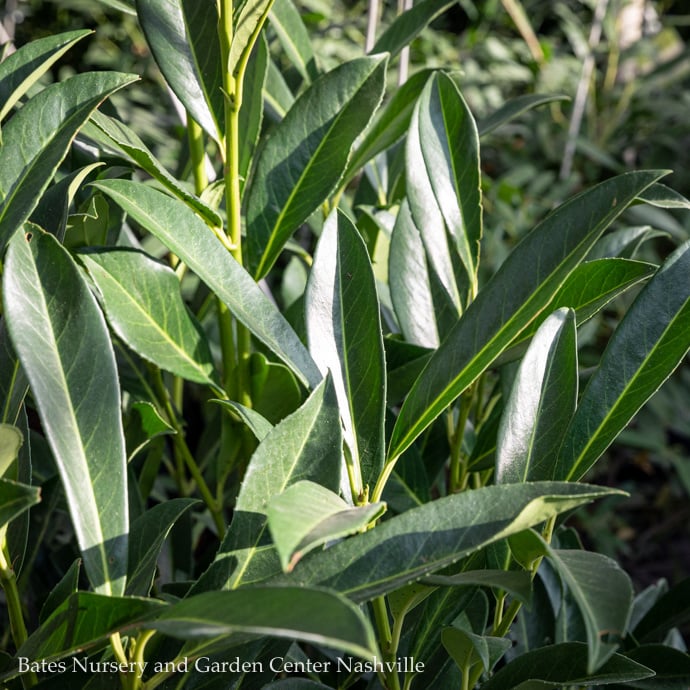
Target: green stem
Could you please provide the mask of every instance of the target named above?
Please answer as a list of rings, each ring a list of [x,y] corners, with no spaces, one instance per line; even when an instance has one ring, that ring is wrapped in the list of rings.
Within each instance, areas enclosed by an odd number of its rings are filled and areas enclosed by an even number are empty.
[[[136,670],[133,676],[132,690],[141,690],[144,686],[142,678],[138,673],[138,669],[144,666],[144,651],[149,640],[156,634],[156,630],[144,630],[139,634],[134,643],[133,650],[132,661]]]
[[[385,596],[379,596],[373,600],[372,604],[373,608],[376,625],[379,637],[379,642],[383,656],[385,661],[394,661],[397,650],[392,647],[393,638],[390,626],[386,601]],[[394,669],[385,672],[383,685],[389,690],[400,690],[400,683],[398,675]]]
[[[462,397],[459,410],[457,423],[451,437],[450,487],[450,492],[458,492],[463,490],[466,486],[468,469],[467,466],[467,460],[462,451],[462,446],[464,438],[464,433],[474,397],[474,387],[472,387]]]
[[[205,149],[203,135],[203,130],[187,111],[187,130],[194,183],[195,194],[200,195],[208,185],[208,177],[206,173],[205,160]]]
[[[128,661],[124,650],[119,632],[117,632],[110,636],[110,641],[114,656],[119,664],[124,667],[128,666]],[[120,679],[123,690],[131,690],[130,682],[126,673],[120,673]]]

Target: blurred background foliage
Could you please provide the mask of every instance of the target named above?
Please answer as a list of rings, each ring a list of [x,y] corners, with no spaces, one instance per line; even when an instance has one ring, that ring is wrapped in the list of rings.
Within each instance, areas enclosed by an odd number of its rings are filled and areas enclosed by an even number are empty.
[[[562,199],[616,173],[639,168],[673,169],[666,184],[690,197],[690,9],[684,1],[610,0],[482,0],[458,0],[457,5],[438,19],[412,43],[409,72],[438,67],[453,71],[476,118],[481,120],[509,99],[528,94],[564,94],[571,99],[528,112],[482,140],[486,267],[495,269],[518,239]],[[595,550],[618,557],[640,588],[664,577],[676,583],[690,571],[690,367],[681,367],[612,448],[592,480],[629,490],[631,498],[599,503],[582,521]],[[112,101],[119,114],[180,178],[188,163],[179,107],[165,90],[128,0],[6,0],[0,16],[5,32],[18,46],[41,36],[84,27],[94,29],[93,39],[78,44],[48,77],[56,81],[76,72],[104,68],[138,73],[142,80]],[[321,66],[326,69],[363,52],[370,6],[365,0],[298,0]],[[688,216],[640,205],[626,214],[628,226],[647,227],[654,237],[635,250],[638,258],[658,262],[690,234]],[[613,303],[580,333],[582,365],[603,347],[618,321],[622,305]],[[398,1],[387,0],[378,7],[378,27],[385,27],[397,13]],[[283,295],[289,294],[290,274],[285,271]]]

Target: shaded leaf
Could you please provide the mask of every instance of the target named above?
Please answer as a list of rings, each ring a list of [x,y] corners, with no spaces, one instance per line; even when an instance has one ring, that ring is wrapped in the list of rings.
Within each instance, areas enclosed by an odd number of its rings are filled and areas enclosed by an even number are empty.
[[[161,241],[199,276],[241,322],[261,341],[292,367],[303,383],[313,386],[320,378],[320,374],[300,340],[286,321],[260,288],[230,254],[213,233],[192,211],[179,201],[144,185],[125,180],[106,180],[92,184],[104,192]]]
[[[228,72],[234,76],[238,75],[241,62],[246,59],[254,46],[255,42],[273,4],[273,0],[247,0],[240,4],[237,16],[232,20],[234,24],[227,67]]]
[[[23,434],[17,427],[10,424],[0,423],[0,477],[4,476],[11,465],[17,458],[20,449],[23,444],[24,440]]]
[[[4,478],[0,478],[0,528],[13,520],[22,513],[33,505],[40,501],[40,489]]]
[[[253,409],[244,406],[236,402],[228,400],[214,400],[209,402],[216,402],[230,411],[234,415],[240,418],[252,432],[258,441],[262,441],[274,426],[260,414]]]
[[[656,207],[670,209],[682,209],[686,210],[690,209],[690,201],[675,190],[660,183],[653,185],[638,196],[639,200]]]
[[[4,305],[9,331],[27,377],[60,473],[87,573],[94,587],[102,592],[115,594],[123,592],[126,573],[128,521],[125,448],[120,411],[120,393],[114,355],[104,318],[73,260],[54,238],[34,227],[28,234],[18,233],[10,243],[3,279]]]
[[[256,278],[265,276],[295,229],[325,200],[341,178],[354,140],[364,130],[381,99],[385,85],[386,55],[352,60],[319,77],[298,99],[271,135],[258,158],[253,182],[248,192],[247,209],[247,224],[250,229],[247,240],[249,264]]]
[[[292,0],[276,0],[271,9],[270,22],[291,64],[295,67],[306,83],[310,83],[320,75],[309,35],[298,11]]]
[[[127,443],[130,449],[128,453],[128,461],[130,460],[150,444],[154,439],[164,435],[172,435],[177,433],[160,415],[152,403],[145,401],[132,403],[133,416],[137,422],[130,422],[125,430]]]
[[[690,577],[682,581],[660,596],[650,609],[639,622],[633,631],[635,638],[641,642],[661,641],[671,628],[687,624],[690,619]]]
[[[508,101],[494,112],[477,122],[478,133],[480,137],[484,136],[527,111],[549,103],[567,101],[571,99],[568,96],[551,94],[547,95],[535,94],[527,94],[512,99]]]
[[[690,685],[690,655],[686,652],[682,652],[676,649],[662,645],[643,645],[625,653],[625,656],[653,670],[657,674],[652,678],[630,682],[626,685],[643,690],[686,690]]]
[[[531,579],[529,573],[517,571],[487,570],[464,571],[455,575],[430,575],[422,581],[428,585],[447,586],[459,586],[476,585],[495,588],[499,590],[503,590],[529,607],[531,596]]]
[[[80,572],[81,568],[81,559],[77,559],[72,563],[67,571],[46,598],[40,612],[39,621],[42,623],[62,604],[73,594],[77,592]]]

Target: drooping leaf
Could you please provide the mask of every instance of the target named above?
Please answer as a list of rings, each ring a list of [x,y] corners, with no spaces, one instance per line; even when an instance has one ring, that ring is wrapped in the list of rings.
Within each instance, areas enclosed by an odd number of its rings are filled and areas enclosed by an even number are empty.
[[[249,408],[230,400],[214,400],[209,401],[217,403],[231,411],[241,419],[252,432],[258,441],[262,441],[271,430],[273,426],[267,419],[253,409]]]
[[[166,538],[177,520],[199,501],[192,499],[177,498],[159,504],[144,513],[132,523],[130,531],[129,550],[129,567],[126,594],[134,596],[148,596],[154,579],[157,561]]]
[[[147,626],[169,635],[183,639],[225,636],[235,633],[244,633],[285,637],[325,646],[367,658],[377,655],[377,646],[371,625],[359,609],[345,598],[335,593],[316,588],[276,587],[244,587],[239,591],[208,592],[194,596],[168,607]]]
[[[549,103],[569,100],[569,96],[551,94],[547,95],[535,94],[527,94],[507,101],[504,105],[477,123],[478,133],[480,137],[484,136],[527,111]]]
[[[320,75],[309,35],[299,13],[292,0],[276,0],[271,9],[270,22],[290,62],[298,71],[306,83],[311,83]]]
[[[548,479],[552,474],[552,467],[569,421],[575,411],[578,388],[577,351],[575,317],[573,310],[560,309],[547,318],[536,333],[520,365],[509,397],[505,405],[497,439],[495,476],[497,484]]]
[[[471,296],[476,292],[480,241],[482,234],[482,217],[478,137],[476,125],[467,105],[451,78],[443,73],[437,73],[426,84],[414,110],[407,139],[406,156],[406,174],[408,198],[413,219],[420,231],[431,262],[460,312],[464,309],[466,298],[456,284],[451,252],[456,251],[466,271]]]
[[[34,40],[20,48],[0,62],[0,123],[28,91],[51,67],[58,60],[74,45],[93,31],[87,30],[79,30],[48,36]]]
[[[361,492],[368,485],[373,487],[383,466],[384,452],[384,423],[386,392],[385,362],[376,286],[366,247],[356,228],[344,214],[336,211],[326,220],[316,252],[306,292],[306,319],[309,348],[315,361],[324,375],[331,371],[343,422],[345,440],[351,452]]]
[[[386,504],[376,503],[353,508],[336,494],[313,482],[299,481],[289,487],[282,493],[269,500],[267,512],[268,525],[284,571],[292,570],[295,564],[304,554],[330,541],[357,533],[383,514]]]
[[[87,573],[95,589],[105,593],[118,594],[124,591],[127,557],[128,514],[125,447],[120,410],[120,393],[114,355],[105,322],[96,302],[73,260],[54,238],[33,226],[29,232],[16,234],[10,243],[3,279],[4,309],[13,343],[28,378],[44,429],[58,466]]]
[[[517,246],[488,283],[484,286],[451,333],[435,353],[413,387],[401,410],[392,435],[388,456],[393,459],[400,455],[428,425],[490,365],[549,303],[556,292],[605,229],[639,193],[664,174],[657,172],[639,172],[622,175],[602,183],[564,204],[541,223]]]
[[[181,202],[147,186],[124,180],[107,180],[92,184],[109,196],[191,268],[228,307],[233,314],[260,340],[286,362],[306,385],[314,386],[321,377],[306,349],[282,315],[248,274],[235,260],[207,226]]]
[[[606,495],[610,490],[583,485],[545,482],[535,482],[531,484],[492,486],[442,498],[406,512],[381,523],[373,529],[339,543],[324,551],[310,554],[300,561],[291,573],[281,576],[278,581],[294,584],[326,586],[347,595],[355,601],[366,601],[434,572],[487,545],[546,520],[551,516]]]
[[[507,639],[481,635],[455,627],[446,627],[442,631],[441,637],[443,645],[461,670],[474,662],[480,661],[484,670],[490,670],[513,644]]]
[[[474,585],[485,586],[503,590],[529,607],[531,596],[531,581],[529,573],[518,571],[488,570],[475,570],[462,572],[455,575],[430,575],[422,581],[428,585],[449,586],[459,586]]]
[[[173,435],[177,433],[169,423],[163,419],[153,404],[147,401],[140,401],[132,403],[132,413],[129,424],[125,427],[125,433],[128,449],[128,461],[133,458],[151,443],[155,439],[164,435]]]
[[[224,97],[222,91],[221,54],[218,33],[218,12],[216,3],[193,0],[136,0],[137,15],[152,53],[169,86],[199,125],[216,141],[222,141],[224,130]]]
[[[183,302],[178,279],[174,271],[140,251],[124,249],[107,249],[81,254],[80,258],[100,292],[105,313],[112,328],[127,345],[141,356],[161,368],[183,378],[216,387],[218,379],[205,335]]]
[[[260,444],[251,459],[236,504],[232,522],[216,560],[231,559],[232,569],[225,586],[231,589],[252,581],[253,571],[261,564],[262,553],[274,552],[267,528],[266,512],[270,500],[296,482],[302,480],[313,481],[333,491],[339,490],[341,474],[341,443],[340,422],[333,384],[329,376],[318,386],[302,407],[271,430]],[[270,559],[280,568],[277,556],[270,555]]]
[[[79,650],[85,650],[97,644],[114,633],[128,628],[135,629],[137,621],[153,617],[166,608],[165,604],[153,598],[124,597],[110,596],[88,592],[76,592],[67,598],[29,637],[17,652],[17,656],[22,656],[32,660],[39,659],[59,659]]]
[[[482,685],[482,690],[549,690],[571,685],[590,686],[614,683],[624,683],[650,677],[654,674],[650,669],[622,655],[614,654],[596,673],[587,673],[587,644],[573,642],[547,646],[520,655],[499,671]]]
[[[109,146],[114,148],[159,182],[176,197],[183,201],[213,226],[222,227],[222,221],[220,215],[201,200],[192,194],[171,175],[167,170],[155,157],[148,147],[133,130],[123,123],[102,113],[96,111],[92,115],[83,132],[98,143],[103,141]]]
[[[3,131],[4,143],[0,151],[0,252],[12,235],[28,218],[67,152],[73,138],[95,108],[110,94],[136,80],[136,76],[112,72],[90,72],[72,77],[62,82],[51,85],[29,100],[9,122]]]
[[[658,182],[640,194],[638,198],[646,203],[660,208],[673,209],[682,209],[686,210],[690,209],[690,201],[685,197],[675,190]]]
[[[40,492],[39,488],[30,486],[4,478],[0,478],[0,529],[32,506],[40,501]]]
[[[247,224],[250,229],[247,244],[249,264],[256,278],[265,276],[293,232],[327,197],[341,178],[354,140],[364,130],[381,99],[385,84],[386,56],[375,56],[352,60],[319,77],[298,99],[269,138],[258,159],[252,185],[248,191],[247,210]]]
[[[371,53],[389,52],[394,57],[417,36],[426,26],[454,4],[456,0],[423,0],[398,16],[388,27],[376,42]]]
[[[424,86],[433,70],[425,69],[410,76],[408,80],[393,93],[389,101],[382,106],[374,116],[362,139],[358,144],[349,161],[343,178],[346,182],[359,171],[364,165],[378,154],[389,148],[405,135],[408,129],[415,105]]]
[[[557,478],[578,479],[588,470],[623,429],[637,411],[663,383],[690,349],[690,282],[687,277],[690,270],[690,242],[686,242],[673,253],[640,293],[614,333],[596,369],[582,395],[563,442],[553,476]]]

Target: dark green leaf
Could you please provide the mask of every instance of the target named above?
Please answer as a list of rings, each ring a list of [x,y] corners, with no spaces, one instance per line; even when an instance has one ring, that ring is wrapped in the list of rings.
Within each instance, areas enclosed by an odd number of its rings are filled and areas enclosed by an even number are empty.
[[[402,408],[392,435],[388,456],[393,459],[400,455],[429,424],[483,372],[519,334],[549,303],[556,292],[605,229],[639,193],[664,174],[659,172],[638,172],[619,176],[603,183],[565,203],[538,226],[517,246],[492,278],[483,288],[450,334],[436,352],[416,382]]]
[[[24,399],[28,389],[28,382],[13,348],[4,318],[0,323],[0,399],[1,403],[0,423],[17,424]]]
[[[441,569],[490,544],[545,520],[552,516],[607,494],[610,490],[583,485],[543,482],[535,482],[531,484],[492,486],[442,498],[385,521],[366,533],[350,538],[324,551],[311,554],[304,558],[290,574],[280,577],[281,581],[309,586],[322,585],[348,595],[356,601],[366,601]]]
[[[296,378],[287,367],[280,363],[269,361],[262,353],[253,352],[249,361],[251,398],[254,412],[255,410],[270,423],[275,425],[289,414],[297,409],[303,400],[302,391]]]
[[[529,573],[518,571],[506,571],[490,570],[477,570],[461,572],[455,575],[432,575],[424,579],[423,582],[431,585],[446,586],[457,586],[476,585],[495,588],[506,592],[523,603],[529,606],[531,598],[531,579]]]
[[[148,626],[167,634],[184,640],[242,633],[283,637],[325,646],[367,658],[377,654],[377,646],[371,626],[357,607],[342,596],[325,590],[288,587],[246,587],[239,591],[208,592],[194,596],[168,607]]]
[[[383,466],[384,454],[384,423],[386,392],[385,363],[378,300],[373,272],[363,240],[350,220],[337,210],[326,220],[316,252],[306,292],[306,321],[310,352],[323,374],[331,371],[343,422],[345,440],[351,452],[355,474],[355,489],[362,494],[368,485],[373,487]]]
[[[81,559],[76,559],[58,583],[46,598],[40,612],[39,621],[42,623],[61,605],[73,594],[77,593],[80,572],[81,568]]]
[[[270,500],[299,480],[314,481],[333,491],[338,491],[341,478],[341,444],[340,423],[333,385],[330,376],[320,384],[300,409],[285,419],[268,433],[251,458],[236,504],[232,522],[216,560],[230,559],[232,571],[227,580],[227,588],[234,588],[245,583],[251,583],[256,563],[262,566],[261,552],[274,551],[268,538],[266,511]]]
[[[520,364],[510,395],[506,403],[497,438],[495,477],[498,484],[549,479],[552,474],[552,466],[566,429],[576,407],[578,386],[577,352],[575,315],[572,310],[560,309],[547,318],[536,333]]]
[[[628,658],[649,668],[657,673],[654,677],[649,679],[630,682],[626,686],[645,690],[686,690],[690,685],[690,655],[686,652],[682,652],[676,649],[662,645],[643,645],[625,653]]]
[[[154,439],[164,435],[172,435],[177,433],[161,416],[153,404],[146,401],[132,403],[132,415],[133,419],[127,426],[125,431],[128,448],[128,460],[130,460],[150,444]]]
[[[73,46],[84,37],[93,32],[89,30],[77,30],[37,39],[21,47],[5,59],[0,62],[0,123],[17,103],[52,65]]]
[[[678,248],[639,294],[614,333],[596,369],[583,393],[564,440],[553,477],[575,479],[584,475],[622,430],[637,411],[661,385],[676,367],[690,348],[690,240]]]
[[[690,209],[690,201],[675,190],[659,183],[653,185],[639,195],[638,199],[646,203],[660,208],[673,209],[682,209],[686,210]]]
[[[239,74],[242,62],[247,59],[258,37],[258,33],[261,29],[273,4],[273,0],[245,0],[239,7],[236,18],[232,21],[234,25],[227,66],[228,72],[234,76]]]
[[[319,76],[319,72],[309,35],[299,13],[292,0],[276,0],[271,9],[270,22],[288,58],[300,74],[306,83],[310,83]]]
[[[112,198],[136,220],[151,232],[198,275],[225,303],[233,314],[260,340],[291,366],[305,385],[315,385],[320,378],[320,374],[303,345],[287,322],[258,286],[198,216],[181,202],[147,186],[124,180],[106,180],[93,184]]]
[[[216,387],[218,381],[207,340],[201,327],[189,312],[182,299],[178,277],[169,267],[136,250],[110,249],[81,254],[80,258],[100,292],[105,313],[112,328],[127,345],[141,356],[161,368],[183,378]]]
[[[299,481],[289,487],[282,493],[269,500],[267,512],[268,525],[284,571],[292,570],[296,562],[310,551],[331,541],[362,531],[385,512],[385,503],[375,503],[356,507],[352,507],[336,494],[315,483],[307,481]]]
[[[0,529],[4,526],[33,505],[40,501],[40,489],[37,487],[33,487],[4,478],[0,478]]]
[[[671,628],[684,625],[690,620],[690,578],[682,581],[660,597],[638,624],[633,631],[636,639],[643,642],[661,641]]]
[[[507,122],[530,110],[545,104],[556,102],[569,100],[569,97],[564,95],[551,95],[528,94],[512,99],[499,108],[488,116],[484,118],[477,123],[478,133],[480,137],[485,136]]]
[[[354,140],[364,130],[381,99],[385,85],[386,55],[355,59],[318,78],[298,99],[268,140],[259,157],[247,202],[247,225],[250,229],[247,245],[250,265],[257,279],[265,276],[295,229],[325,200],[341,178]]]
[[[216,3],[193,0],[136,0],[137,14],[156,62],[170,87],[195,120],[211,137],[220,142],[224,132],[224,97],[222,92],[221,55],[218,33],[218,13]]]
[[[274,426],[260,414],[253,409],[244,406],[233,401],[225,400],[212,400],[209,402],[216,402],[227,409],[245,423],[252,432],[258,441],[262,441]]]
[[[594,674],[587,673],[587,644],[574,642],[543,647],[526,653],[516,658],[482,685],[482,690],[545,690],[558,688],[564,685],[580,685],[589,686],[638,680],[652,676],[654,671],[619,654],[614,655]]]
[[[114,355],[105,322],[96,302],[73,260],[54,238],[34,226],[28,234],[17,233],[10,243],[3,276],[4,308],[12,340],[27,377],[60,473],[87,573],[94,587],[106,593],[118,594],[124,591],[127,557],[128,514],[125,449],[120,410],[120,393]]]
[[[199,501],[180,498],[170,500],[155,506],[136,519],[131,525],[129,545],[129,569],[126,593],[133,596],[148,596],[150,591],[155,574],[157,561],[164,543],[176,521]]]
[[[28,218],[67,152],[74,136],[92,112],[106,97],[135,80],[136,76],[110,72],[92,72],[77,75],[62,82],[51,85],[32,98],[17,112],[4,129],[4,143],[0,151],[0,252],[12,235]]]
[[[23,433],[14,425],[4,423],[0,423],[0,477],[3,477],[11,465],[17,458],[20,449],[24,441]]]
[[[397,55],[407,45],[433,20],[454,4],[456,0],[422,0],[396,18],[379,38],[372,49],[372,53],[388,52],[393,56]]]

